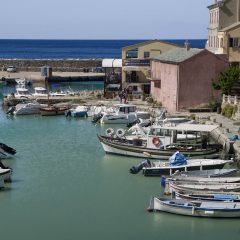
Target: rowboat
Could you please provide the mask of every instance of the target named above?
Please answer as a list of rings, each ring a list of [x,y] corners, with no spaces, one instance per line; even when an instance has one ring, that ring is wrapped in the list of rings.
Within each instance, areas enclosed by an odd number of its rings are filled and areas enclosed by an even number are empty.
[[[192,182],[194,183],[188,182],[180,182],[170,181],[169,184],[169,186],[172,192],[190,193],[209,192],[236,192],[240,191],[240,183],[200,183]]]
[[[70,108],[65,106],[60,107],[54,106],[49,106],[47,107],[40,108],[40,112],[42,116],[48,116],[63,115],[65,114],[65,110],[66,111]]]
[[[214,169],[210,170],[200,170],[188,171],[176,172],[175,175],[176,176],[192,177],[197,178],[212,178],[219,177],[230,176],[235,175],[238,171],[238,169]]]
[[[192,200],[212,201],[227,201],[240,202],[240,193],[229,193],[231,194],[225,193],[210,193],[190,194],[185,194],[177,192],[176,195],[175,193],[176,198]]]
[[[179,181],[182,182],[200,183],[240,183],[240,177],[220,177],[214,178],[208,179],[210,178],[193,177],[178,176],[174,176],[169,179],[170,181],[179,182]]]
[[[176,214],[189,216],[202,217],[230,218],[239,217],[240,217],[240,205],[239,203],[231,202],[215,202],[203,201],[199,200],[195,201],[180,199],[167,199],[163,198],[153,197],[150,202],[150,205],[148,209],[149,212],[157,211],[161,211]]]

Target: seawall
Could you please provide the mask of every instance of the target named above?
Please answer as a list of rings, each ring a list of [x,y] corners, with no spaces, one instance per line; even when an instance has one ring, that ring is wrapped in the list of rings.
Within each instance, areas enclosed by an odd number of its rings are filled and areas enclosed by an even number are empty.
[[[52,67],[53,71],[58,72],[80,72],[91,71],[95,68],[97,67],[101,67],[102,63],[102,59],[58,59],[45,59],[47,60],[41,59],[0,59],[0,68],[3,69],[8,67],[6,66],[15,66],[17,69],[17,71],[24,71],[39,72],[41,67],[43,66],[47,66]]]

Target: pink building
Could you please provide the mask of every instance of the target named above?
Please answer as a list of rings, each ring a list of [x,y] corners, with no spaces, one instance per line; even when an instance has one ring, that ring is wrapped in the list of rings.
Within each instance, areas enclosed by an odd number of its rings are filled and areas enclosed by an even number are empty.
[[[228,67],[228,62],[225,60],[204,49],[191,49],[187,47],[185,48],[178,48],[170,50],[160,55],[153,60],[151,64],[151,95],[166,108],[169,112],[173,112],[197,106],[204,103],[209,103],[213,96],[216,97],[220,97],[219,92],[214,91],[212,87],[212,83],[219,75],[222,72]]]

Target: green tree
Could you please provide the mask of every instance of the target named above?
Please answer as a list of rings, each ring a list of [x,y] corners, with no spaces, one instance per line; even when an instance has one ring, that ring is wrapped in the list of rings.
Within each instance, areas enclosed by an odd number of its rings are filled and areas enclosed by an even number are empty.
[[[221,73],[216,82],[213,82],[213,88],[217,90],[222,90],[222,93],[225,94],[229,95],[234,84],[236,82],[240,80],[240,68],[235,66],[233,67],[228,68],[225,72]]]

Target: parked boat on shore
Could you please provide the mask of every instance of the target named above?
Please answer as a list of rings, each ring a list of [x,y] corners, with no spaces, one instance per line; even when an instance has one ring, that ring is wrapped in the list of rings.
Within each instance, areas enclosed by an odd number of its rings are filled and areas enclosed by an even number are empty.
[[[148,207],[148,211],[150,212],[157,211],[161,211],[176,214],[189,216],[206,217],[231,218],[236,217],[240,217],[240,204],[232,202],[216,202],[202,201],[200,200],[196,201],[192,201],[180,199],[169,199],[163,198],[153,197],[150,202],[150,206]]]

